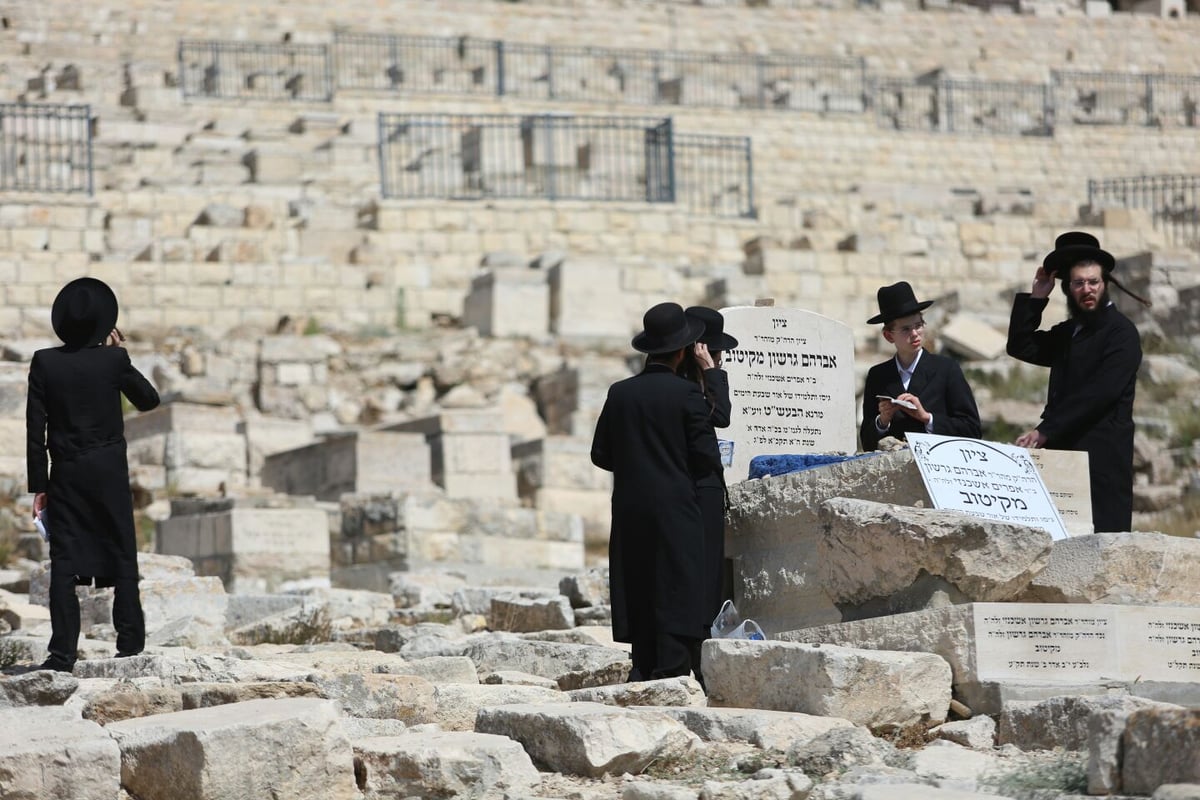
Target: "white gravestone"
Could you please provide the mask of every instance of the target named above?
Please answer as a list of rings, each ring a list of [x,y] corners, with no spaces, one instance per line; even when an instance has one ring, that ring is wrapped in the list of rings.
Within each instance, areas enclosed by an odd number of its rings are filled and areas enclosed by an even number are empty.
[[[1036,466],[1025,448],[970,438],[911,433],[906,437],[935,508],[960,511],[975,516],[1045,529],[1055,540],[1068,538],[1066,528]]]
[[[726,479],[729,484],[747,479],[750,461],[754,456],[827,453],[854,453],[856,443],[853,333],[848,326],[818,314],[794,308],[737,306],[722,309],[725,331],[739,340],[739,347],[724,353],[723,367],[730,377],[731,425],[716,432],[719,440],[732,444],[732,457],[727,459]],[[723,456],[731,445],[723,444]]]
[[[1036,465],[1051,496],[1067,531],[1070,536],[1088,535],[1094,532],[1090,491],[1089,468],[1089,457],[1087,451],[1040,449],[1032,449],[1027,451]]]
[[[1081,683],[1109,680],[1135,681],[1200,682],[1200,608],[1080,604],[978,603],[972,605],[978,681],[1023,681]]]

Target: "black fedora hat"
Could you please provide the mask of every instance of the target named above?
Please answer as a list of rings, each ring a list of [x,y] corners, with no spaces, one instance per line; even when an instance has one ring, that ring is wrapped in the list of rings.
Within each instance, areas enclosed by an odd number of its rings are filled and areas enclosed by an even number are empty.
[[[72,280],[62,288],[54,300],[51,311],[51,323],[56,334],[66,345],[74,347],[90,346],[102,342],[115,327],[118,316],[118,304],[116,296],[108,285],[96,278],[85,277]]]
[[[654,306],[645,313],[643,319],[644,330],[633,338],[632,345],[635,350],[648,354],[657,354],[673,352],[696,342],[704,330],[704,322],[686,315],[679,303],[665,302]]]
[[[723,315],[715,309],[699,306],[691,306],[684,311],[687,316],[700,320],[705,326],[704,334],[699,337],[698,341],[708,346],[709,350],[719,352],[735,349],[738,345],[738,340],[723,331],[724,322]]]
[[[1059,278],[1068,279],[1070,270],[1074,265],[1085,261],[1094,262],[1100,265],[1104,273],[1111,273],[1116,266],[1115,258],[1108,252],[1100,248],[1098,239],[1093,235],[1079,231],[1071,231],[1056,237],[1054,250],[1045,257],[1042,267]]]
[[[917,313],[931,306],[934,301],[918,301],[909,283],[902,281],[892,285],[881,287],[877,293],[877,297],[880,313],[867,320],[868,324],[888,323],[894,320]]]

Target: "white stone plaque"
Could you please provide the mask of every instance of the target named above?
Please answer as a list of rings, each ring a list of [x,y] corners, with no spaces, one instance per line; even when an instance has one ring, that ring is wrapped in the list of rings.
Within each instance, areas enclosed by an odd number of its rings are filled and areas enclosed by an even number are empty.
[[[1083,451],[1041,449],[1031,449],[1027,451],[1036,465],[1067,531],[1071,536],[1086,535],[1094,533],[1090,489],[1088,452]]]
[[[1200,609],[1187,607],[1147,606],[1128,606],[1118,608],[1118,633],[1121,652],[1121,664],[1123,672],[1132,679],[1200,683]]]
[[[728,484],[747,479],[751,458],[760,455],[805,454],[837,452],[854,453],[856,445],[853,333],[848,326],[818,314],[794,308],[741,306],[722,309],[725,331],[739,339],[739,347],[724,354],[723,367],[730,377],[731,425],[716,431],[725,455],[732,447],[725,473]]]
[[[1054,502],[1026,448],[969,438],[909,433],[907,439],[931,499],[936,508],[954,510],[985,518],[1042,528],[1055,539],[1064,539],[1068,535]]]
[[[1117,605],[1006,603],[974,603],[973,607],[978,681],[1002,681],[1019,680],[1049,683],[1084,683],[1121,678],[1117,634]]]

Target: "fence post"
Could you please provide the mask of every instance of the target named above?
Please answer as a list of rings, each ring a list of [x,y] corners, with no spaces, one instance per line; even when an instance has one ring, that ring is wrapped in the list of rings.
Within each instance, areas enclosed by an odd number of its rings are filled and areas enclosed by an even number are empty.
[[[765,66],[764,57],[759,54],[756,58],[757,88],[757,104],[760,109],[766,109]]]
[[[752,147],[752,141],[750,137],[744,137],[744,147],[746,171],[747,200],[748,204],[747,217],[753,219],[757,219],[757,211],[754,202],[753,168]]]
[[[332,58],[332,50],[328,44],[321,44],[321,50],[324,61],[325,83],[326,88],[325,97],[326,100],[332,102],[335,94],[334,85],[334,70]]]
[[[674,142],[673,121],[673,117],[668,117],[666,121],[665,128],[667,143],[667,162],[668,190],[668,202],[674,204],[676,201],[676,189],[675,158]]]
[[[548,99],[554,100],[556,94],[553,67],[553,52],[551,46],[547,45],[544,47],[545,65],[547,80]]]
[[[1048,136],[1054,136],[1056,128],[1056,119],[1055,96],[1054,88],[1052,83],[1046,83],[1042,85],[1043,91],[1043,105],[1044,125]]]
[[[505,53],[504,42],[501,40],[495,40],[494,46],[496,81],[496,92],[497,96],[503,97],[506,91],[505,82]]]
[[[87,192],[88,196],[93,196],[94,193],[93,130],[90,104],[83,107],[83,112],[86,140],[86,160]]]
[[[389,175],[387,154],[385,115],[382,111],[377,114],[377,136],[378,158],[380,173],[382,197],[386,199],[391,196],[391,189]]]
[[[554,155],[553,118],[550,114],[545,114],[540,117],[544,124],[545,146],[547,164],[546,169],[547,178],[546,184],[547,198],[552,201],[557,198],[557,172]]]
[[[1149,74],[1145,76],[1145,95],[1146,117],[1146,125],[1154,125],[1154,76]]]

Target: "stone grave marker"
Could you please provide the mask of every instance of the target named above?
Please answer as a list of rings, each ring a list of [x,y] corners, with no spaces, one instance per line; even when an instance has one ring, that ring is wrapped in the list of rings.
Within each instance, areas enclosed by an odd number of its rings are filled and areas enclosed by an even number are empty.
[[[730,377],[731,426],[717,431],[718,439],[732,444],[732,455],[726,467],[726,481],[733,484],[747,478],[750,460],[757,455],[805,454],[856,451],[853,333],[848,326],[818,314],[796,308],[739,306],[722,309],[726,331],[738,339],[739,347],[724,353],[723,367]]]
[[[1027,452],[1038,469],[1069,535],[1074,536],[1090,534],[1094,532],[1090,491],[1088,455],[1086,451],[1032,449]]]

